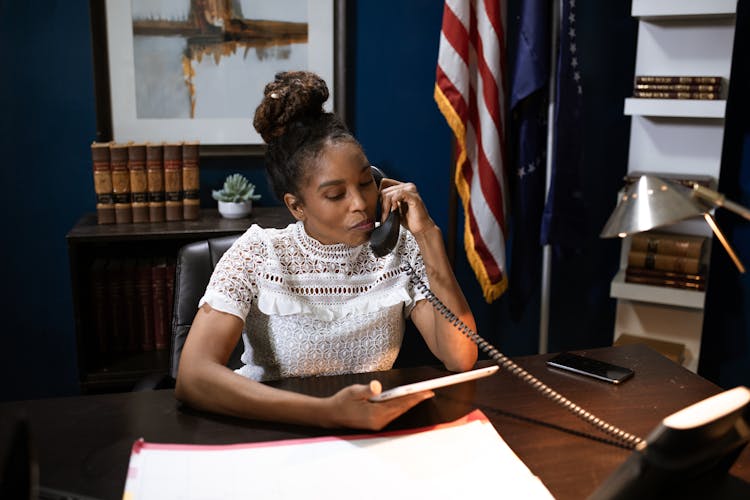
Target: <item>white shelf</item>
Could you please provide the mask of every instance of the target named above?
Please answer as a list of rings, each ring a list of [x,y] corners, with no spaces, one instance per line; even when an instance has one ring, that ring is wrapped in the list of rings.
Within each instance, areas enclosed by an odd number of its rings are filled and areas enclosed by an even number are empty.
[[[716,118],[723,119],[725,115],[726,100],[701,100],[679,99],[655,99],[633,98],[625,98],[624,114],[632,115],[667,117],[708,118]]]
[[[633,0],[632,5],[631,13],[633,17],[648,18],[671,18],[687,16],[731,16],[736,14],[736,6],[737,0]]]
[[[625,270],[621,269],[611,282],[610,295],[615,298],[643,302],[655,303],[693,309],[703,309],[705,300],[705,292],[675,288],[629,283],[625,281]]]

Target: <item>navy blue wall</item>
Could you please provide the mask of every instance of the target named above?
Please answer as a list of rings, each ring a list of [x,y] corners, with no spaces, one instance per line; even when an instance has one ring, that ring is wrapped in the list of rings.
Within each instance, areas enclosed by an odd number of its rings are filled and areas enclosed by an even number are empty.
[[[96,133],[88,1],[32,0],[24,2],[0,0],[0,46],[4,47],[4,69],[0,78],[1,119],[0,139],[2,187],[2,213],[7,214],[2,249],[6,295],[3,324],[0,328],[0,399],[33,398],[77,393],[75,342],[65,234],[83,213],[95,210],[89,146]],[[360,0],[350,5],[349,81],[350,122],[371,160],[396,177],[416,182],[435,219],[447,235],[450,155],[450,134],[432,99],[442,8],[439,0]],[[591,170],[610,169],[603,181],[594,174],[590,180],[606,200],[598,213],[607,213],[625,165],[627,122],[621,112],[623,77],[626,86],[633,70],[621,61],[633,61],[634,35],[626,1],[579,10],[579,26],[590,26],[589,60],[596,61],[590,68],[592,109],[603,110],[588,117],[590,131],[612,130],[592,151]],[[585,283],[594,282],[605,288],[616,267],[616,251],[591,241],[585,256],[571,267],[559,262],[562,279],[556,280],[553,349],[606,345],[611,340],[613,305],[606,290],[599,289],[582,302],[571,289],[569,276],[577,277],[586,256],[597,256],[597,265],[587,270]],[[510,322],[504,299],[487,306],[463,256],[459,229],[457,274],[476,314],[481,333],[511,355],[537,352],[538,296],[521,322]],[[227,173],[241,169],[258,185],[266,203],[272,202],[258,159],[203,159],[201,179],[203,204],[211,207],[210,189],[218,187]],[[594,320],[582,328],[572,328],[590,308],[595,307]]]

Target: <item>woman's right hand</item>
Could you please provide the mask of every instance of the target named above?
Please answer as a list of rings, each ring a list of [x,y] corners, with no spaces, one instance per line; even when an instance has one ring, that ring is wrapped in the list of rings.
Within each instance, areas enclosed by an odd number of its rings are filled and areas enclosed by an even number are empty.
[[[372,402],[368,399],[379,394],[383,391],[380,382],[373,380],[369,385],[359,384],[348,386],[326,399],[330,417],[328,427],[343,427],[363,429],[378,431],[384,428],[387,424],[424,400],[434,397],[434,392],[428,390],[381,402]]]

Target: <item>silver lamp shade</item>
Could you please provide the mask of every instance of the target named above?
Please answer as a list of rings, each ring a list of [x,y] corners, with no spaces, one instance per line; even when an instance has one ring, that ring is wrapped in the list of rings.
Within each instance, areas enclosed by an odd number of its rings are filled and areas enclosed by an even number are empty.
[[[678,222],[685,219],[696,217],[701,217],[710,210],[698,200],[691,196],[691,190],[685,186],[650,175],[643,175],[635,182],[629,185],[621,196],[618,204],[605,225],[600,235],[603,238],[622,237]]]

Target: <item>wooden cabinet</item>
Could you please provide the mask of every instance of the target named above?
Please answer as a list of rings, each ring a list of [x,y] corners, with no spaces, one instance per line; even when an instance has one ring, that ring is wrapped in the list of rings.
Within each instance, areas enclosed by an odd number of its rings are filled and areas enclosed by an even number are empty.
[[[729,84],[734,34],[736,2],[728,0],[633,0],[631,13],[639,22],[635,70],[636,75],[683,75],[723,77],[725,86]],[[719,181],[726,101],[651,99],[627,98],[623,110],[631,119],[628,172],[661,173],[690,176],[709,176]],[[627,237],[623,242],[620,270],[611,285],[611,296],[618,299],[614,338],[626,333],[684,345],[686,350],[685,366],[697,372],[700,350],[705,292],[627,283],[624,278],[630,242]],[[711,237],[712,232],[702,219],[682,222],[659,230],[670,232]]]
[[[101,300],[95,300],[93,269],[98,261],[150,261],[154,259],[174,260],[182,246],[191,242],[222,236],[242,233],[254,223],[264,227],[284,227],[294,221],[285,207],[255,207],[250,217],[239,219],[225,219],[214,209],[203,209],[200,219],[192,221],[178,221],[155,223],[98,225],[94,213],[84,215],[66,236],[69,256],[80,384],[82,392],[87,393],[130,390],[135,382],[153,374],[166,374],[169,366],[169,349],[122,349],[103,353],[99,346],[100,335],[107,335],[111,327],[122,328],[109,313],[122,297],[104,296],[106,311],[101,310]],[[101,328],[101,317],[108,318],[105,327]],[[136,336],[141,332],[130,332]]]

